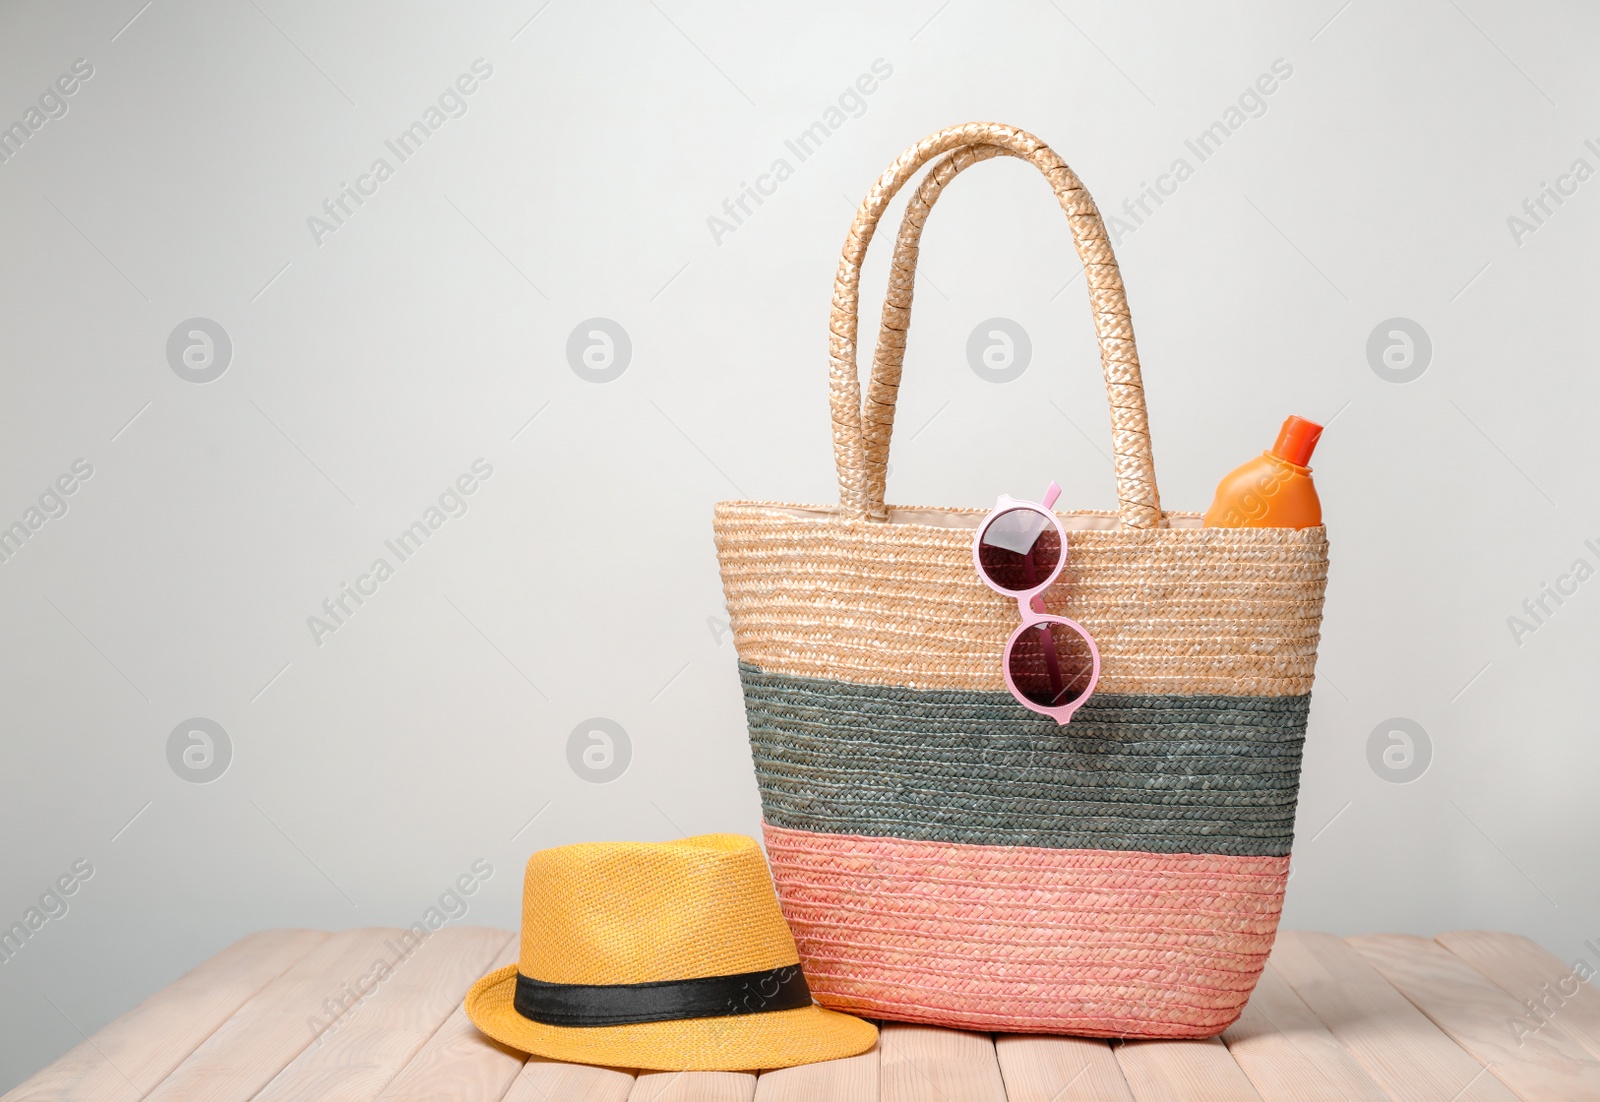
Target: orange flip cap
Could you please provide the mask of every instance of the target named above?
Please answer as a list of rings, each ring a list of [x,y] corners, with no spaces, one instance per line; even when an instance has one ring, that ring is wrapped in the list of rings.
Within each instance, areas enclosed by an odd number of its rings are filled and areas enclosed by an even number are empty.
[[[1286,419],[1271,451],[1277,457],[1300,467],[1307,467],[1312,454],[1323,430],[1323,426],[1297,416],[1291,415]]]

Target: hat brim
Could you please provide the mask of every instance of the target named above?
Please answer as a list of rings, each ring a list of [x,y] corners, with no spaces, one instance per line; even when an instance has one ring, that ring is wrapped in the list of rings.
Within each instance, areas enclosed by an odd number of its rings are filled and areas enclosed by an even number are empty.
[[[564,1027],[542,1024],[523,1017],[512,1006],[518,966],[511,965],[492,972],[475,983],[464,1000],[467,1014],[479,1029],[493,1039],[518,1050],[563,1062],[655,1070],[740,1070],[773,1069],[858,1055],[874,1046],[878,1030],[869,1022],[817,1006],[744,1015],[594,1027]]]

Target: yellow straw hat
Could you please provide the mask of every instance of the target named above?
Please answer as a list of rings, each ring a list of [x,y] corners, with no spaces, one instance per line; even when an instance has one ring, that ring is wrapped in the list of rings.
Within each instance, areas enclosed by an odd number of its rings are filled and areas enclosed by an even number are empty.
[[[658,1070],[732,1070],[777,1068],[856,1055],[873,1047],[877,1031],[869,1022],[813,1005],[790,930],[782,917],[763,855],[753,838],[716,833],[667,843],[587,843],[539,851],[526,864],[520,962],[486,975],[469,990],[464,1007],[478,1028],[495,1040],[525,1052],[561,1061]]]

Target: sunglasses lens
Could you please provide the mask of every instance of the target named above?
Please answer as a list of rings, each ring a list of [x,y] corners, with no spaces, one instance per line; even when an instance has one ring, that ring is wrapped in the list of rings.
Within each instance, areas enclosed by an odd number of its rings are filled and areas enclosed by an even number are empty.
[[[1030,627],[1018,636],[1008,655],[1011,680],[1023,697],[1036,704],[1046,707],[1057,707],[1070,704],[1094,688],[1094,656],[1087,637],[1061,621],[1047,621]]]
[[[1001,513],[984,529],[979,548],[979,561],[983,571],[992,584],[1007,592],[1020,593],[1035,589],[1048,579],[1061,560],[1062,551],[1060,533],[1043,513],[1031,508],[1015,508]]]

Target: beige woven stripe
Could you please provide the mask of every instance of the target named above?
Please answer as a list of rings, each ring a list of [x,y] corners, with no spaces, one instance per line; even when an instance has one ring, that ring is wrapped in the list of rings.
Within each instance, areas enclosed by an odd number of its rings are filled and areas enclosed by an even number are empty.
[[[767,672],[924,689],[1006,690],[1001,668],[1004,643],[1018,622],[1016,605],[984,586],[974,570],[971,540],[986,510],[889,509],[889,523],[844,518],[831,508],[731,501],[716,508],[715,533],[730,618],[740,659]],[[1197,514],[1165,514],[1172,527],[1119,530],[1114,513],[1059,513],[1068,531],[1068,568],[1046,596],[1048,611],[1080,621],[1094,636],[1103,657],[1099,691],[1110,693],[1206,693],[1269,696],[1299,695],[1311,691],[1327,565],[1325,529],[1201,529]]]
[[[1025,131],[995,123],[971,123],[939,131],[907,150],[872,187],[860,207],[847,238],[836,277],[830,324],[830,394],[841,512],[848,517],[885,518],[884,471],[911,300],[916,253],[924,221],[943,186],[961,170],[1000,153],[1027,161],[1044,173],[1068,219],[1069,228],[1085,271],[1111,412],[1120,515],[1130,529],[1157,527],[1162,520],[1152,461],[1143,391],[1129,310],[1115,257],[1095,203],[1071,169],[1046,145]],[[951,155],[934,167],[908,205],[899,236],[865,416],[857,365],[860,273],[867,248],[891,199],[924,164],[946,152]]]

